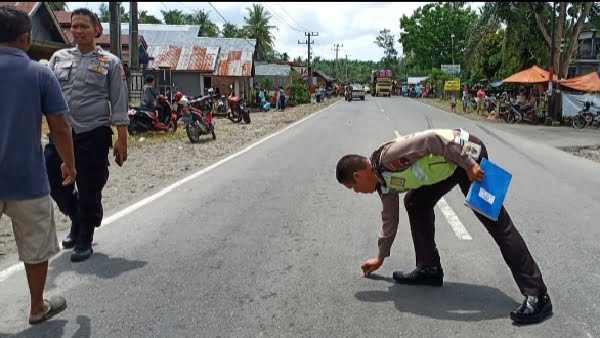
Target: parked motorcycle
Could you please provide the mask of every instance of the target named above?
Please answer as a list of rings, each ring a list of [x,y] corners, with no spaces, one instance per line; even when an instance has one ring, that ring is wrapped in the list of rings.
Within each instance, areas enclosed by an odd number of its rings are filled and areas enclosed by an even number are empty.
[[[197,99],[189,100],[184,97],[179,102],[182,106],[183,115],[182,120],[184,123],[187,135],[190,142],[195,143],[199,142],[201,136],[211,134],[213,139],[216,139],[216,135],[214,130],[213,115],[211,97],[209,96],[205,96]]]
[[[600,112],[597,111],[595,115],[590,109],[593,104],[593,102],[586,101],[584,105],[584,109],[578,112],[576,116],[574,117],[572,123],[575,129],[581,129],[587,126],[593,126],[596,128],[600,127]]]
[[[231,120],[232,122],[237,123],[241,122],[243,119],[246,124],[251,123],[250,112],[245,99],[235,96],[230,95],[227,99],[229,107],[229,109],[227,112],[227,118]]]
[[[166,98],[162,96],[158,98],[158,103],[163,111],[163,121],[160,120],[157,111],[150,111],[137,107],[130,107],[128,113],[130,122],[128,128],[128,133],[131,135],[153,131],[176,132],[177,128],[177,113]]]
[[[508,123],[511,123],[524,121],[530,124],[537,125],[539,122],[539,115],[535,109],[534,105],[530,103],[520,104],[512,104],[507,116],[509,120],[504,120]]]

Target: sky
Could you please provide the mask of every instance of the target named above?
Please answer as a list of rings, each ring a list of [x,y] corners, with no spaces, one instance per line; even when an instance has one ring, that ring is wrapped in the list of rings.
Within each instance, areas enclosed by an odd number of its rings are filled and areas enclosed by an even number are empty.
[[[397,40],[400,34],[399,19],[402,15],[410,15],[419,7],[428,2],[344,2],[340,3],[326,2],[260,2],[272,16],[270,23],[279,29],[272,31],[275,38],[275,50],[288,53],[291,58],[307,56],[307,44],[297,44],[306,40],[305,32],[315,32],[319,35],[311,38],[315,43],[311,45],[313,56],[329,59],[336,58],[335,45],[340,44],[338,57],[351,59],[379,61],[383,56],[383,49],[377,46],[374,42],[380,31],[387,27]],[[223,17],[229,22],[240,26],[244,25],[244,16],[248,16],[246,8],[251,6],[251,2],[138,2],[138,11],[144,10],[162,20],[161,10],[181,9],[185,13],[199,8],[209,12],[210,17],[221,29],[225,21]],[[67,2],[70,11],[83,6],[97,12],[100,2]],[[470,4],[473,9],[481,7],[483,2]],[[402,47],[396,41],[396,48],[402,56]],[[128,12],[130,3],[122,2]]]

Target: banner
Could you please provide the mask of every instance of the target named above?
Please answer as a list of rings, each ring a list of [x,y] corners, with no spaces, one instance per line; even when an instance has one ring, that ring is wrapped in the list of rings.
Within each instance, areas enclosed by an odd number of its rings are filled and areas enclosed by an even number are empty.
[[[460,80],[446,80],[444,84],[444,91],[459,91],[460,89]]]

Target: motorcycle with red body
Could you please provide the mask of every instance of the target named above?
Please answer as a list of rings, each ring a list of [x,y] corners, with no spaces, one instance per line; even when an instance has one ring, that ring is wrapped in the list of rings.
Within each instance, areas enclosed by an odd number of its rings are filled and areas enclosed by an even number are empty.
[[[172,107],[167,98],[161,95],[158,99],[158,103],[162,109],[162,116],[159,116],[157,110],[151,111],[150,110],[138,107],[130,107],[128,113],[130,122],[128,128],[128,133],[131,135],[153,131],[175,132],[177,129],[177,112],[172,109]]]
[[[230,95],[227,99],[229,109],[227,112],[227,116],[232,122],[237,123],[241,122],[242,119],[247,124],[251,123],[250,112],[246,102],[243,98],[236,96]]]
[[[210,134],[212,135],[213,140],[217,138],[214,129],[212,105],[212,101],[211,96],[205,96],[190,100],[185,97],[180,98],[177,106],[181,106],[182,116],[182,120],[185,125],[186,133],[190,142],[195,143],[199,142],[200,136]]]

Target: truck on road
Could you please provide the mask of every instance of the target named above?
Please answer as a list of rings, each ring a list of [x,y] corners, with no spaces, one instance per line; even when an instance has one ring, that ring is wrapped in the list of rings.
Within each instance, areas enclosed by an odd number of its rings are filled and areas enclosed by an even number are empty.
[[[385,70],[376,70],[372,71],[371,78],[371,92],[372,96],[385,96],[390,97],[392,90],[392,74],[391,70],[387,69]]]

